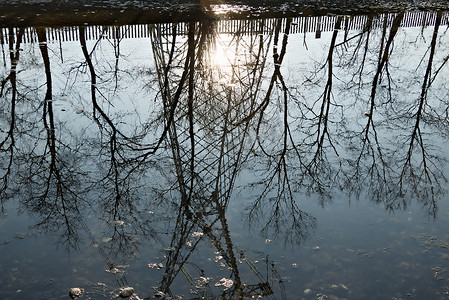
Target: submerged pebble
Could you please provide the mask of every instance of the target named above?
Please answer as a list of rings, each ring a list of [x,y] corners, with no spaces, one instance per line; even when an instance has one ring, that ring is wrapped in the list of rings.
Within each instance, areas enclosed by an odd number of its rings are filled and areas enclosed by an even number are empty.
[[[83,291],[81,288],[75,287],[76,288],[71,288],[69,292],[69,296],[73,299],[76,299],[81,296],[81,295]]]
[[[134,289],[131,287],[125,287],[120,290],[119,296],[122,298],[126,298],[130,297],[134,293]]]

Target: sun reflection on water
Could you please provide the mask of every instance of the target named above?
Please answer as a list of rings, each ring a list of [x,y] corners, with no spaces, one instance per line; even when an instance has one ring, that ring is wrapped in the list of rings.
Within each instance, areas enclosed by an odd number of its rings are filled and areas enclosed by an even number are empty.
[[[235,52],[231,50],[229,46],[224,43],[220,41],[218,41],[214,46],[214,47],[211,54],[211,64],[215,67],[224,68],[232,66],[235,62]]]

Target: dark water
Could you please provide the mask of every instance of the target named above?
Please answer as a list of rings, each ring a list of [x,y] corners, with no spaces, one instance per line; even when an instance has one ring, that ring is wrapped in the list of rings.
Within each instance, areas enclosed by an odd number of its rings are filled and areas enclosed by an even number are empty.
[[[1,206],[0,229],[0,299],[69,299],[69,289],[79,287],[82,291],[80,299],[110,299],[119,297],[120,289],[134,287],[133,299],[232,299],[251,298],[286,299],[447,299],[449,295],[449,207],[447,191],[449,170],[447,161],[449,85],[448,16],[445,12],[401,12],[388,14],[230,20],[114,26],[38,27],[2,28],[0,136],[0,188]]]

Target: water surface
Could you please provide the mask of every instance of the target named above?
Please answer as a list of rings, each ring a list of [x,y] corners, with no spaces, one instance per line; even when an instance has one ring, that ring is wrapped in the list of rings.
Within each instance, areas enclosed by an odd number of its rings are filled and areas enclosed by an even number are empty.
[[[69,288],[82,288],[81,299],[109,299],[118,297],[121,287],[134,287],[133,298],[210,299],[268,298],[275,299],[447,299],[449,291],[449,207],[447,199],[448,81],[448,15],[443,12],[399,12],[370,15],[331,15],[278,18],[252,18],[247,20],[209,19],[201,21],[113,26],[11,27],[2,29],[0,136],[0,189],[1,203],[0,234],[2,299],[69,299]]]

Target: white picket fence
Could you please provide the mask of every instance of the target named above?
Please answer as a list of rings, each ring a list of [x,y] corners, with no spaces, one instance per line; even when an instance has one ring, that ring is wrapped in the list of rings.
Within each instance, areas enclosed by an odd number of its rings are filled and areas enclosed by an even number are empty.
[[[178,35],[183,35],[187,33],[188,27],[188,23],[160,23],[158,24],[145,24],[114,26],[103,26],[99,25],[86,27],[86,39],[93,40],[101,38],[113,39],[120,38],[149,38],[152,26],[157,26],[159,32],[165,35],[172,35],[175,28]],[[280,19],[252,19],[248,20],[219,20],[214,23],[216,33],[221,34],[239,34],[243,35],[260,34],[266,34],[272,32],[273,28]],[[329,31],[333,31],[338,16],[318,16],[316,17],[296,17],[291,19],[290,33],[324,32]],[[435,25],[436,16],[436,12],[407,12],[404,17],[400,27],[423,27]],[[79,37],[79,28],[76,26],[67,26],[69,27],[47,28],[47,41],[78,41]],[[367,26],[369,16],[343,16],[340,30],[361,30]],[[387,26],[390,26],[396,14],[381,14],[372,18],[372,28],[380,28],[387,20]],[[10,35],[14,37],[19,29],[13,27],[11,31],[7,28],[0,28],[0,43],[7,43]],[[37,40],[37,37],[34,28],[25,28],[25,30],[22,42],[31,43]],[[449,21],[449,14],[444,12],[441,25],[448,25]],[[281,26],[283,30],[288,19],[283,18]]]

